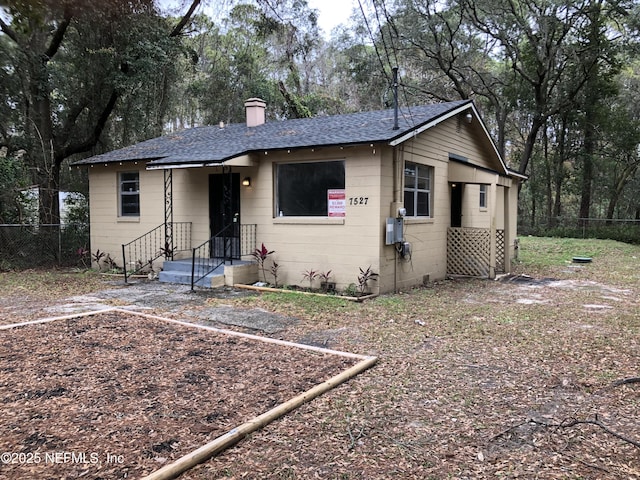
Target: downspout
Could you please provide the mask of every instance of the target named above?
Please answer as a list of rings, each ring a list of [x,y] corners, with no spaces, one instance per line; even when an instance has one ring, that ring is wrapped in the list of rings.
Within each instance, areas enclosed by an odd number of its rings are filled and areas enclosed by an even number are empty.
[[[403,181],[404,147],[402,145],[393,147],[393,198],[390,210],[390,216],[394,218],[398,216],[399,208],[403,208]],[[396,248],[394,248],[394,292],[397,292],[397,274],[398,252]]]
[[[504,212],[503,214],[504,218],[503,222],[504,234],[504,273],[511,273],[511,242],[512,244],[511,235],[511,207],[510,196],[513,182],[511,181],[508,188],[507,186],[503,187],[503,208]]]
[[[393,150],[392,169],[393,167],[393,198],[391,210],[393,214],[394,206],[398,204],[396,202],[397,198],[398,180],[397,175],[398,153],[399,147],[394,147]],[[398,256],[396,247],[394,249],[394,293],[397,293],[397,268]]]
[[[391,217],[396,217],[402,201],[401,195],[402,181],[402,165],[399,158],[398,151],[402,149],[402,147],[395,146],[393,150],[394,190],[393,197],[393,201],[391,209]],[[399,130],[398,111],[398,67],[393,67],[392,70],[393,74],[393,78],[394,118],[393,130]],[[394,292],[397,293],[397,274],[398,252],[396,248],[394,248]]]

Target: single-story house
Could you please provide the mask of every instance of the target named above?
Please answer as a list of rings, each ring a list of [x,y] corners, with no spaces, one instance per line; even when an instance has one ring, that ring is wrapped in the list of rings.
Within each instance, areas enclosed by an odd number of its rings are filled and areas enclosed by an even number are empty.
[[[206,265],[226,264],[224,276],[215,285],[265,280],[274,284],[273,261],[278,285],[309,285],[309,272],[330,272],[329,283],[342,290],[357,285],[361,270],[378,274],[367,286],[372,293],[396,291],[454,275],[492,277],[501,272],[509,272],[516,247],[517,186],[525,177],[506,167],[474,103],[468,100],[377,111],[281,121],[265,121],[266,103],[259,99],[245,101],[247,123],[197,127],[159,137],[75,163],[89,167],[91,250],[105,252],[128,270],[152,260],[156,272],[168,260],[188,259],[195,275]],[[266,258],[264,271],[257,270],[252,254],[263,245],[273,253]],[[319,286],[319,276],[311,284]]]

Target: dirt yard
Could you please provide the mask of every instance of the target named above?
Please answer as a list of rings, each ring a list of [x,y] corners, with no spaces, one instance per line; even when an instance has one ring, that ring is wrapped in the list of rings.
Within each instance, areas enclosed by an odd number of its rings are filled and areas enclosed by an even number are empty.
[[[108,312],[89,316],[28,325],[5,330],[0,333],[0,398],[3,404],[3,420],[0,424],[1,478],[13,479],[70,478],[141,478],[344,370],[356,362],[352,359],[232,336],[122,312]]]
[[[640,383],[631,380],[640,376],[640,248],[611,242],[589,241],[566,243],[562,240],[524,238],[521,250],[534,253],[516,267],[518,275],[498,281],[451,279],[408,292],[382,296],[362,304],[290,294],[247,295],[200,293],[191,296],[170,290],[160,297],[151,294],[156,285],[123,288],[122,298],[116,296],[120,287],[63,277],[64,286],[51,279],[43,291],[29,286],[29,278],[6,273],[0,280],[4,296],[0,305],[0,322],[23,311],[25,318],[39,318],[79,303],[125,306],[135,302],[136,308],[181,319],[377,357],[380,361],[372,368],[278,420],[179,478],[192,480],[217,479],[482,479],[505,478],[548,479],[640,479]],[[262,324],[224,322],[226,308],[254,319],[261,311],[277,320],[277,328],[262,330]],[[571,254],[593,256],[592,264],[572,265]],[[149,444],[154,445],[178,436],[171,436]]]

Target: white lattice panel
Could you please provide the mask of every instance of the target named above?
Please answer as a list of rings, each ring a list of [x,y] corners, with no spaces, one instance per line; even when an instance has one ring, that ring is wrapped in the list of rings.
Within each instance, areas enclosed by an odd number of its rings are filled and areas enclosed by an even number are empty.
[[[505,273],[505,257],[506,253],[505,236],[505,230],[496,230],[496,273]]]
[[[448,274],[481,277],[488,277],[490,269],[490,231],[486,229],[468,228],[449,228],[448,235],[447,268]]]

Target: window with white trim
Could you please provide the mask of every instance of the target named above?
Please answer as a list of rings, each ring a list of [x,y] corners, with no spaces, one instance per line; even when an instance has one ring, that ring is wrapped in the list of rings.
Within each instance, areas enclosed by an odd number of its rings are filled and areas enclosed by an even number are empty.
[[[139,179],[139,171],[133,171],[131,172],[119,172],[119,215],[123,217],[136,217],[140,215],[140,202]]]
[[[404,175],[404,206],[406,210],[406,215],[410,217],[432,217],[432,205],[433,167],[409,162],[405,162]]]
[[[285,163],[275,164],[276,193],[275,216],[300,216],[323,217],[328,216],[328,190],[345,189],[345,161],[340,159],[335,161]]]
[[[486,184],[481,184],[479,190],[479,207],[482,209],[486,209],[487,207],[488,189]]]

